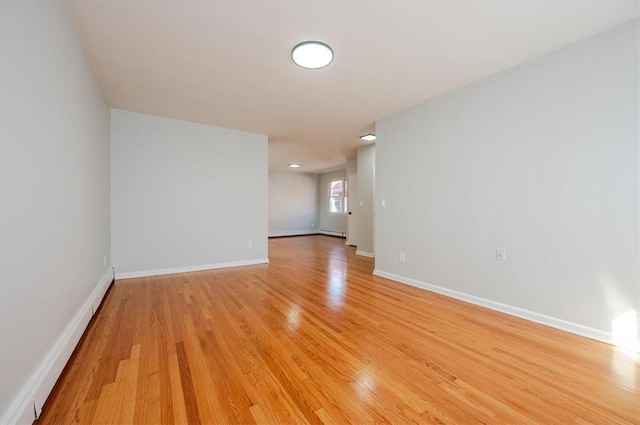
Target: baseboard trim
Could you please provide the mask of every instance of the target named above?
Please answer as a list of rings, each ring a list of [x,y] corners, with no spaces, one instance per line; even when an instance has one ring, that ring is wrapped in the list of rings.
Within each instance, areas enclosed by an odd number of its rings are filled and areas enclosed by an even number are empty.
[[[260,259],[247,260],[239,261],[191,266],[142,271],[132,272],[115,273],[115,279],[117,280],[164,275],[189,272],[210,270],[224,268],[245,266],[269,263],[269,258],[262,258]]]
[[[4,425],[23,424],[32,424],[40,415],[45,402],[81,338],[94,313],[100,305],[110,285],[114,279],[114,269],[109,268],[82,306],[71,320],[43,360],[30,377],[18,395],[11,404],[1,419],[0,423]]]
[[[364,256],[365,257],[374,258],[374,255],[375,254],[364,251],[356,250],[356,255]]]
[[[284,237],[295,236],[299,236],[314,235],[319,233],[317,229],[306,229],[308,230],[304,230],[284,231],[270,232],[268,236],[270,238]]]
[[[501,303],[476,296],[453,290],[380,270],[374,269],[373,274],[385,278],[401,283],[416,287],[487,308],[521,318],[571,333],[613,345],[614,343],[612,333],[600,330],[564,320]]]

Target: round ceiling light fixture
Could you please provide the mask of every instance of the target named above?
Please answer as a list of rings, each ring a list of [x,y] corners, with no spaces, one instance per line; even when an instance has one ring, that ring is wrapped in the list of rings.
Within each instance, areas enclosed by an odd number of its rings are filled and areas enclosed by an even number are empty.
[[[301,164],[297,163],[291,163],[287,166],[290,168],[300,168],[301,166]]]
[[[371,133],[370,133],[362,136],[360,136],[360,139],[368,142],[376,140],[376,135]]]
[[[291,56],[294,62],[301,67],[309,69],[316,69],[325,67],[333,61],[333,51],[329,45],[319,41],[307,41],[297,44],[292,50]]]

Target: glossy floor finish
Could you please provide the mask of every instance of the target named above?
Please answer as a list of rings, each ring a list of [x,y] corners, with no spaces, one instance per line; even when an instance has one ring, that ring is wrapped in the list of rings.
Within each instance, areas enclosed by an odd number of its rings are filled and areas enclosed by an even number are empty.
[[[38,424],[82,423],[87,424],[190,424],[211,423],[274,424],[421,423],[456,424],[640,424],[640,371],[637,357],[613,347],[371,275],[373,260],[358,256],[338,238],[323,236],[270,239],[270,264],[220,270],[116,281],[44,409]]]

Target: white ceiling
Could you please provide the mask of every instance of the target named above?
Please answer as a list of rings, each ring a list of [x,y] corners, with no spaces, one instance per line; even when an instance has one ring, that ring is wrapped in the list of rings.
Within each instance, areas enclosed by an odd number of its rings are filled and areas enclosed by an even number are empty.
[[[304,164],[300,171],[317,172],[343,165],[362,143],[357,137],[374,129],[374,121],[638,16],[640,3],[633,1],[283,1],[80,1],[68,2],[68,8],[96,77],[111,107],[254,132],[268,135],[270,169],[283,170],[290,161]],[[299,68],[290,59],[290,49],[304,40],[320,40],[332,46],[336,57],[330,66],[317,70]]]

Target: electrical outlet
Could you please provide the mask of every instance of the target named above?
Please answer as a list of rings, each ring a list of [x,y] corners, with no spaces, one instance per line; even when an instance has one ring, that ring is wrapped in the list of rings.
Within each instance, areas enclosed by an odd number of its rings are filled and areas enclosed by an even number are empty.
[[[313,228],[315,228],[315,223],[312,223],[311,226]]]
[[[249,240],[247,243],[248,248],[253,248],[253,244],[252,240]]]
[[[381,199],[380,203],[381,205],[381,207],[386,207],[386,199],[382,198],[384,199]]]
[[[106,268],[107,262],[107,257],[106,254],[103,258],[103,266],[105,266]]]
[[[364,205],[363,201],[360,201],[359,204],[360,207],[363,207]]]
[[[496,252],[496,260],[499,261],[506,261],[506,250],[504,249],[497,249]]]
[[[406,261],[406,257],[404,252],[400,252],[399,255],[399,261],[404,263]]]

